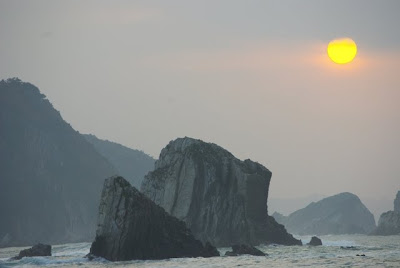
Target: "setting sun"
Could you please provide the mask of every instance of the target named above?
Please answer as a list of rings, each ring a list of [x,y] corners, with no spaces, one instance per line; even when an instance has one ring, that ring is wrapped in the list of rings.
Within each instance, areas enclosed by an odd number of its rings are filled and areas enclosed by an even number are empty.
[[[355,57],[357,53],[357,46],[355,42],[351,39],[349,38],[344,38],[340,39],[336,39],[331,41],[328,45],[327,52],[330,59],[334,62],[338,64],[345,64],[351,62]]]

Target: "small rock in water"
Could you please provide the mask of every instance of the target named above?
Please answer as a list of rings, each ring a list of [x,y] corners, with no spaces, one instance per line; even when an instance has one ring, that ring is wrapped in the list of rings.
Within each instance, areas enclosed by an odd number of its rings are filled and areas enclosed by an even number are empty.
[[[365,256],[367,255],[363,254],[356,254],[356,256],[366,257]]]
[[[317,238],[319,237],[313,236],[308,244],[308,245],[313,246],[318,246],[322,245],[322,243],[321,239]]]
[[[51,245],[40,244],[40,243],[28,249],[23,249],[25,250],[20,251],[19,255],[12,258],[12,260],[19,260],[23,258],[24,257],[43,256],[51,256]]]
[[[236,256],[246,254],[256,256],[268,256],[265,253],[252,246],[250,246],[242,244],[243,245],[233,245],[232,247],[232,251],[229,251],[225,253],[225,256]]]
[[[344,249],[348,249],[353,250],[358,249],[356,247],[352,246],[342,246],[339,248]]]

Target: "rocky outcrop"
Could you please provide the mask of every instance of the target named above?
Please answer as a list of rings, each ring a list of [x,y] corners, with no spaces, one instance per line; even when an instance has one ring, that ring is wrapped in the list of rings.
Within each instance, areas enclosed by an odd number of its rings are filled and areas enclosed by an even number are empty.
[[[86,139],[89,142],[93,145],[97,152],[98,152],[110,162],[117,170],[118,174],[128,180],[132,185],[138,189],[140,189],[141,184],[145,175],[150,171],[152,171],[154,168],[155,159],[146,154],[142,151],[137,150],[129,148],[117,143],[106,140],[99,139],[94,135],[83,135]]]
[[[400,213],[399,209],[400,195],[400,191],[399,191],[396,196],[394,203],[394,211],[389,211],[382,214],[379,219],[377,228],[370,234],[374,235],[396,235],[400,234]]]
[[[32,245],[40,241],[47,244],[56,244],[74,242],[92,241],[95,233],[97,210],[103,179],[116,173],[114,167],[87,142],[84,137],[63,120],[60,114],[43,94],[33,84],[25,83],[18,79],[0,80],[0,216],[0,247],[23,246]]]
[[[142,192],[157,204],[161,206],[170,214],[184,221],[192,231],[196,238],[204,242],[208,241],[217,246],[229,246],[235,244],[242,244],[257,245],[261,243],[274,243],[290,245],[297,245],[302,243],[286,232],[285,228],[268,215],[267,208],[267,202],[271,173],[267,168],[250,160],[241,161],[224,149],[217,145],[186,137],[173,140],[162,150],[159,158],[156,162],[154,171],[149,173],[145,178],[142,185]]]
[[[208,244],[205,248],[200,241],[195,239],[183,221],[181,221],[169,215],[160,207],[146,197],[121,177],[112,177],[105,180],[99,208],[98,223],[95,241],[92,244],[90,251],[91,255],[102,257],[108,260],[115,261],[120,261],[136,259],[160,259],[184,257],[203,257],[220,256],[215,247]]]
[[[23,258],[24,257],[44,256],[51,256],[51,245],[47,245],[41,244],[40,243],[35,245],[31,248],[20,251],[19,255],[12,258],[14,260],[19,260]]]
[[[246,245],[242,244],[244,245],[233,245],[232,247],[232,251],[227,251],[225,254],[225,256],[236,256],[243,255],[248,254],[246,255],[260,256],[264,256],[268,255],[266,254],[260,250],[252,246]]]
[[[349,193],[343,193],[326,198],[318,202],[312,203],[306,207],[292,213],[287,217],[280,215],[276,218],[277,221],[285,225],[289,232],[301,235],[316,235],[339,234],[353,234],[357,233],[362,234],[366,234],[372,231],[375,227],[375,221],[373,215],[365,206],[356,195]]]
[[[322,245],[322,243],[321,239],[317,238],[319,237],[313,236],[310,241],[307,245],[314,246],[318,246]]]
[[[400,213],[400,191],[398,191],[396,197],[394,201],[394,212]]]

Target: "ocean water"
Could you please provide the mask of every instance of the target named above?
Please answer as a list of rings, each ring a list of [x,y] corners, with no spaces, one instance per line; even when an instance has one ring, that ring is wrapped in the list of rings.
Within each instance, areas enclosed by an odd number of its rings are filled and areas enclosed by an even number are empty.
[[[91,261],[83,257],[89,252],[90,243],[81,243],[58,245],[53,246],[52,251],[53,257],[32,257],[24,258],[18,261],[9,261],[10,257],[17,255],[22,248],[0,248],[0,267],[122,267],[137,267],[142,268],[157,267],[161,268],[178,267],[201,267],[205,268],[216,267],[220,268],[227,267],[303,267],[307,266],[320,267],[400,267],[400,236],[390,236],[386,237],[378,236],[351,235],[330,236],[320,236],[324,246],[313,247],[309,246],[294,246],[262,245],[257,247],[269,255],[265,257],[260,257],[245,255],[234,257],[190,258],[144,261],[110,262],[101,258]],[[305,244],[310,240],[310,236],[305,237],[299,237]],[[220,253],[224,254],[230,248],[219,248]],[[357,256],[365,253],[365,256]]]

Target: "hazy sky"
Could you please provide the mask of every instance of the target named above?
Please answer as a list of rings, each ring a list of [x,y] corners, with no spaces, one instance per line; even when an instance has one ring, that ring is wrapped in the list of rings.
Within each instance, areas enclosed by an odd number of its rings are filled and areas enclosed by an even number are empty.
[[[45,1],[0,1],[0,78],[18,77],[39,87],[72,126],[81,133],[89,133],[139,149],[157,157],[161,149],[172,139],[185,136],[198,138],[221,145],[241,159],[250,158],[268,167],[273,173],[270,191],[270,197],[300,197],[315,193],[327,195],[350,191],[364,198],[386,198],[393,200],[400,184],[400,1],[280,1]],[[354,62],[348,65],[340,66],[328,61],[326,47],[330,40],[338,37],[352,37],[358,45],[359,52]]]

